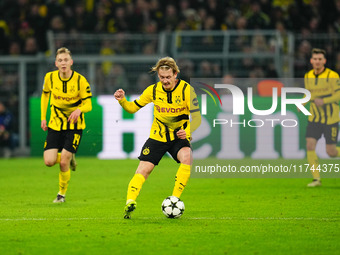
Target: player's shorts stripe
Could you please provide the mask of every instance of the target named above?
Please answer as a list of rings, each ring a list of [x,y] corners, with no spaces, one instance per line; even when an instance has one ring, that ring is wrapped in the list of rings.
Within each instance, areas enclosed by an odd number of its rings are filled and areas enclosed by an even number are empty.
[[[198,112],[199,110],[200,109],[196,109],[194,110],[190,110],[190,113]]]
[[[340,91],[340,87],[339,89],[336,89],[335,92]]]
[[[141,106],[135,99],[134,102],[139,108],[142,108],[144,106]]]

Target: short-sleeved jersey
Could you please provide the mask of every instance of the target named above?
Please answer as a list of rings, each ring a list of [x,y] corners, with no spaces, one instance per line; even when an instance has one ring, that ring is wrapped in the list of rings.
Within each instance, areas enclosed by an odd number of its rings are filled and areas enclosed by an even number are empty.
[[[185,129],[187,134],[188,139],[190,136],[190,122],[189,118],[190,114],[199,110],[199,106],[196,94],[192,86],[183,80],[179,80],[173,90],[169,91],[164,90],[161,82],[151,85],[145,89],[141,96],[133,102],[140,108],[144,107],[147,104],[153,102],[154,104],[154,118],[150,133],[150,138],[163,142],[173,141],[176,137],[176,132],[181,129]]]
[[[339,102],[337,101],[328,103],[327,99],[331,97],[336,93],[339,93],[340,89],[340,84],[339,75],[327,67],[323,72],[317,75],[311,70],[305,74],[305,88],[311,92],[310,109],[311,114],[308,119],[309,122],[321,123],[330,125],[335,123],[339,121]],[[322,107],[317,107],[313,100],[316,98],[323,98],[325,103]]]
[[[43,93],[47,93],[51,92],[50,101],[50,107],[51,113],[49,122],[48,127],[52,129],[57,131],[64,130],[76,130],[85,129],[85,120],[84,113],[81,113],[78,120],[75,124],[68,122],[68,118],[73,111],[77,109],[82,104],[84,100],[92,97],[90,86],[85,77],[74,71],[69,79],[64,80],[60,77],[58,69],[57,71],[50,72],[46,74],[43,87]]]

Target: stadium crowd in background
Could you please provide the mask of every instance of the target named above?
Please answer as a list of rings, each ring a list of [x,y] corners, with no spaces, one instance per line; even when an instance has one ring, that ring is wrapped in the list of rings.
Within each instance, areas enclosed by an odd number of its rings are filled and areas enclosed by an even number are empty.
[[[326,47],[312,44],[307,38],[310,34],[321,33],[337,34],[340,30],[340,0],[325,1],[317,0],[288,0],[284,1],[274,0],[232,0],[228,1],[216,0],[197,0],[167,1],[165,5],[156,0],[73,0],[69,1],[61,0],[51,0],[47,1],[37,0],[2,0],[0,4],[0,55],[35,55],[40,52],[48,54],[47,31],[52,31],[56,33],[68,34],[76,38],[78,33],[106,33],[120,35],[131,33],[139,33],[156,34],[163,31],[194,30],[198,31],[223,30],[233,30],[240,31],[245,30],[270,29],[279,31],[285,37],[288,31],[302,35],[301,40],[297,40],[294,64],[295,77],[302,77],[306,69],[310,68],[309,61],[309,53],[313,47],[326,48],[328,55],[328,66],[339,72],[340,66],[340,57],[335,54],[339,49],[337,43],[330,43]],[[238,64],[238,68],[242,73],[235,71],[234,76],[246,78],[278,77],[277,72],[272,72],[271,63],[254,63],[249,59],[245,59]],[[271,48],[271,41],[260,35],[251,40],[239,41],[235,44],[239,51],[246,52],[262,52]],[[195,68],[196,73],[207,75],[207,77],[221,77],[223,71],[218,63],[202,60]],[[92,53],[107,55],[114,54],[125,54],[126,50],[122,39],[122,44],[111,46],[105,42]],[[155,54],[155,45],[151,42],[142,47],[139,53],[147,55]],[[117,67],[113,71],[119,74],[118,81],[124,81],[124,67]],[[102,94],[107,92],[104,83],[99,90]],[[115,74],[103,79],[116,80]],[[103,76],[107,76],[109,70],[103,70]],[[66,46],[56,43],[56,48]],[[67,45],[71,50],[73,45]],[[208,43],[205,50],[209,50]],[[84,46],[79,44],[75,48]]]
[[[213,0],[195,0],[167,1],[165,5],[156,0],[73,0],[69,1],[61,0],[51,0],[47,1],[37,0],[2,0],[0,4],[0,55],[31,55],[40,52],[44,52],[48,49],[47,45],[46,34],[49,29],[54,32],[71,33],[157,33],[163,31],[188,30],[227,30],[258,29],[275,29],[283,33],[290,31],[305,35],[322,32],[337,33],[340,29],[340,0],[329,1],[313,0],[262,0],[258,1],[248,0],[231,1]]]

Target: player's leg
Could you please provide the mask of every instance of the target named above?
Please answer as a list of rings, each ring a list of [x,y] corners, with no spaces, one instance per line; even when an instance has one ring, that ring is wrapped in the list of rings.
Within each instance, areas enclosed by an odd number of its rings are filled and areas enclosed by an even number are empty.
[[[148,177],[154,168],[155,166],[153,163],[145,161],[140,161],[140,162],[135,173],[128,186],[127,198],[127,202],[130,202],[131,200],[135,201],[136,200],[145,181]]]
[[[72,153],[64,149],[63,149],[61,153],[60,169],[59,176],[59,190],[58,194],[64,197],[65,197],[70,179],[71,176],[70,171],[70,162],[72,157]]]
[[[336,147],[338,134],[339,127],[338,123],[335,123],[331,125],[327,125],[324,135],[325,135],[326,143],[326,150],[327,154],[331,157],[340,157],[340,147]]]
[[[56,203],[65,202],[65,197],[68,187],[71,175],[70,170],[70,163],[74,154],[76,153],[80,143],[82,134],[82,130],[72,130],[68,131],[62,131],[64,134],[64,147],[61,152],[60,164],[59,181],[59,191],[57,197],[54,201]]]
[[[316,169],[318,169],[319,163],[318,157],[315,151],[317,140],[313,138],[306,138],[307,159],[313,177],[313,181],[307,185],[309,186],[307,187],[314,187],[319,186],[321,185],[320,176],[320,172]]]
[[[56,165],[54,164],[60,163],[60,153],[58,153],[59,149],[61,149],[62,144],[61,142],[63,139],[61,134],[59,131],[51,130],[53,129],[48,129],[48,131],[46,139],[44,146],[44,161],[45,165],[50,167]]]
[[[308,122],[307,128],[306,131],[306,140],[307,160],[313,177],[313,181],[306,186],[311,187],[321,186],[320,176],[320,172],[315,169],[318,169],[319,163],[317,155],[315,151],[316,146],[317,142],[320,138],[323,132],[324,125],[319,123]]]
[[[43,154],[44,160],[45,165],[49,167],[54,166],[57,162],[58,164],[58,158],[59,160],[60,163],[60,155],[59,157],[57,156],[61,154],[58,153],[58,149],[56,148],[52,149],[49,149],[44,151],[44,156]]]
[[[130,219],[131,217],[131,213],[135,210],[137,205],[136,200],[145,181],[148,177],[154,168],[154,164],[151,163],[146,161],[140,161],[135,174],[129,183],[128,188],[126,205],[124,209],[124,218],[126,219]]]
[[[128,187],[126,205],[124,209],[124,218],[129,219],[131,218],[131,214],[136,208],[136,200],[145,181],[148,177],[154,168],[159,162],[162,157],[165,153],[167,149],[165,143],[160,142],[149,138],[145,143],[142,148],[140,156],[139,155],[140,162],[135,173],[135,174],[129,183]]]
[[[176,161],[180,163],[180,165],[176,174],[175,183],[175,184],[172,195],[178,197],[179,199],[184,189],[187,184],[190,177],[192,161],[192,152],[189,141],[185,139],[177,139],[179,140],[175,140],[174,145],[169,152],[173,157]]]

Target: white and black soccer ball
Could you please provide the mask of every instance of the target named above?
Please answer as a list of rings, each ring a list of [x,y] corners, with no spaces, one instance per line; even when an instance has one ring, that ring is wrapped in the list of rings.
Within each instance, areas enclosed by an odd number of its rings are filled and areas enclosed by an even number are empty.
[[[162,203],[162,211],[166,217],[171,218],[180,218],[183,213],[185,209],[185,206],[183,201],[182,201],[178,198],[174,196],[168,196]]]

